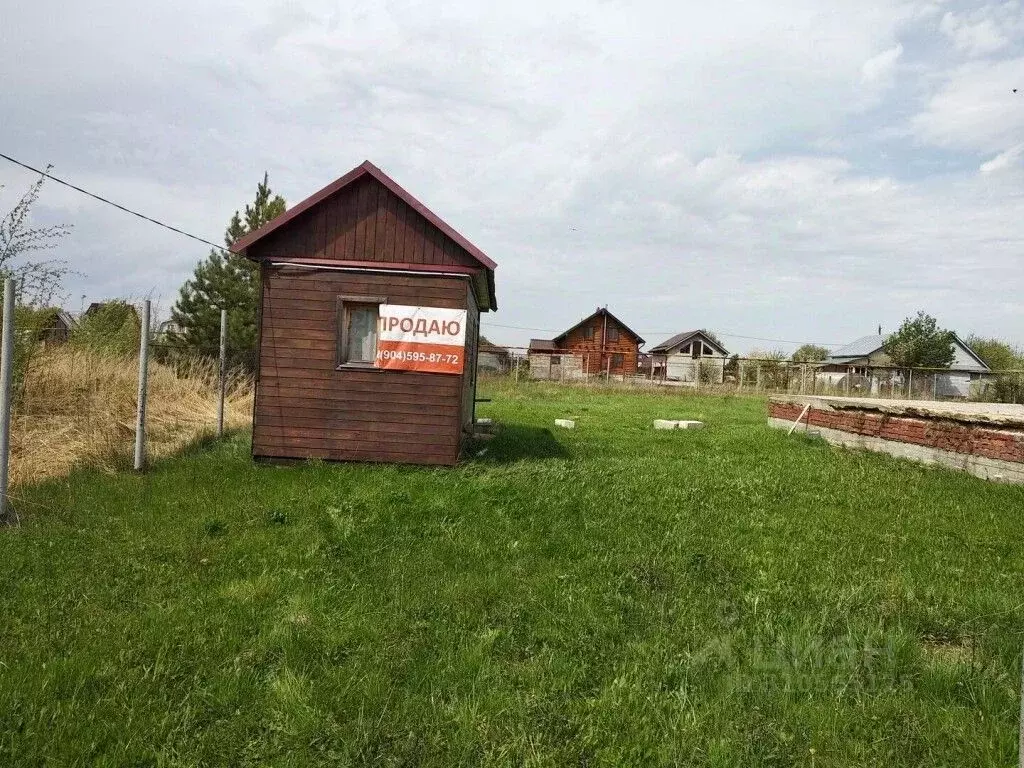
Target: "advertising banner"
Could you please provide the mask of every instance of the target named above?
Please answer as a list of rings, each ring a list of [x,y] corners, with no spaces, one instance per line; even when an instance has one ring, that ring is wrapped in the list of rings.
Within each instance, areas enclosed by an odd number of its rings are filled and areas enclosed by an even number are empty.
[[[467,310],[384,304],[379,307],[378,341],[375,366],[384,369],[450,374],[462,374],[464,365]]]

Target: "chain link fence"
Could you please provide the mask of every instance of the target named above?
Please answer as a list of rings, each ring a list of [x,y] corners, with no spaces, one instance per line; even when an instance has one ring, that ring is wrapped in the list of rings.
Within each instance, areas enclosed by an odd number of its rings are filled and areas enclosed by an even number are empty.
[[[15,311],[11,364],[9,470],[11,486],[61,477],[78,467],[89,466],[111,471],[144,466],[150,461],[177,453],[192,442],[250,426],[252,410],[252,378],[248,364],[255,365],[255,350],[235,351],[219,347],[186,350],[147,326],[148,302],[137,305],[119,302],[129,308],[124,323],[81,325],[33,325]]]
[[[478,361],[478,378],[492,377],[517,382],[542,381],[576,384],[616,383],[622,385],[719,393],[770,394],[793,394],[928,400],[965,400],[985,402],[1024,403],[1024,370],[975,371],[923,368],[899,369],[890,367],[832,365],[822,362],[800,362],[775,358],[715,357],[689,358],[639,355],[635,371],[617,372],[609,365],[610,353],[564,349],[537,351],[522,347],[482,346]]]

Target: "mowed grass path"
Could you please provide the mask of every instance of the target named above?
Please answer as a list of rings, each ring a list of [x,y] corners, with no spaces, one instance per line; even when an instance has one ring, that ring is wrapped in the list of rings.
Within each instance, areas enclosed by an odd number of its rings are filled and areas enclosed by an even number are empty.
[[[21,490],[22,527],[0,532],[0,764],[7,766],[388,765],[1008,766],[1015,764],[1024,589],[1021,535],[1024,490],[877,456],[840,451],[813,440],[769,430],[759,400],[491,385],[493,402],[478,409],[505,426],[486,454],[452,470],[362,465],[252,466],[245,435],[161,464],[144,476],[80,473],[63,482]],[[698,418],[708,423],[700,432],[654,432],[655,417]],[[578,419],[575,432],[548,429],[562,415]]]

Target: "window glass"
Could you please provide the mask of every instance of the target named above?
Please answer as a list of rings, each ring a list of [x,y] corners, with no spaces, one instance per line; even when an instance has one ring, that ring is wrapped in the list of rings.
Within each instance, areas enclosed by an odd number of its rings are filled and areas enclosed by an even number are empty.
[[[624,358],[623,354],[616,353],[612,355],[612,367],[617,368],[621,367],[623,364]]]
[[[344,357],[343,362],[350,363],[373,363],[376,355],[378,314],[378,306],[367,304],[345,304],[345,334]]]
[[[607,341],[614,342],[619,340],[619,329],[613,325],[609,325],[607,332]]]

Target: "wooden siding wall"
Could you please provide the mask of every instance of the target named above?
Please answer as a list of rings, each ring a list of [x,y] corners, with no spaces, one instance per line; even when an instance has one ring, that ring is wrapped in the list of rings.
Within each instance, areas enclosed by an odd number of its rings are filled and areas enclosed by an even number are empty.
[[[476,378],[478,347],[478,335],[480,320],[480,313],[471,287],[467,287],[467,322],[465,348],[461,423],[463,430],[472,431],[474,418],[476,390]]]
[[[557,344],[559,350],[568,350],[583,357],[585,374],[598,374],[607,371],[610,358],[614,354],[623,354],[622,366],[611,365],[610,370],[611,374],[624,374],[631,375],[637,373],[639,343],[633,333],[610,318],[607,321],[609,329],[617,325],[619,329],[619,340],[606,342],[602,353],[602,341],[605,318],[601,316],[590,319],[586,324],[575,329]],[[591,339],[585,338],[585,330],[588,326],[594,329]]]
[[[386,296],[390,303],[464,309],[467,304],[467,280],[458,278],[392,275],[375,273],[264,267],[262,281],[260,360],[253,429],[253,455],[259,457],[386,461],[435,464],[455,464],[461,444],[461,413],[464,394],[463,376],[350,368],[336,369],[336,300],[338,295]]]
[[[480,263],[377,180],[370,177],[363,177],[255,244],[250,253],[251,257],[275,259],[299,258],[455,266],[481,268]]]

